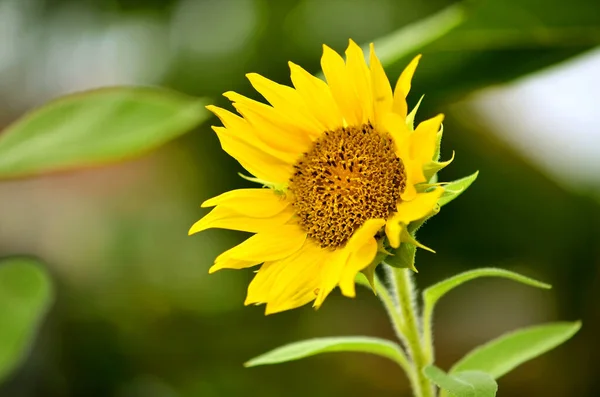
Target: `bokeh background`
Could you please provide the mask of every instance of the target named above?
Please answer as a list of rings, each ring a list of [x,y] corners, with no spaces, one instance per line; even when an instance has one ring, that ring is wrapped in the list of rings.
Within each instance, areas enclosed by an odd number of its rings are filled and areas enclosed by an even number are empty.
[[[393,333],[377,298],[363,288],[355,300],[341,298],[337,292],[316,312],[309,307],[265,317],[262,307],[242,307],[251,271],[223,271],[210,276],[206,273],[216,254],[244,239],[243,233],[213,230],[188,238],[188,227],[207,212],[199,203],[228,189],[250,186],[235,174],[242,168],[222,151],[210,127],[213,120],[145,157],[117,165],[0,183],[0,256],[31,254],[45,261],[56,285],[57,297],[23,366],[0,389],[1,397],[67,397],[358,396],[410,396],[407,380],[394,364],[380,358],[357,354],[331,354],[283,365],[246,369],[241,364],[249,358],[285,343],[309,337],[360,334],[392,338]],[[420,118],[446,112],[443,158],[457,152],[454,163],[441,173],[441,180],[452,180],[480,170],[480,177],[468,192],[448,206],[420,232],[420,239],[439,253],[419,252],[417,281],[421,288],[460,271],[488,265],[511,269],[555,285],[547,292],[501,280],[477,280],[453,292],[438,305],[435,324],[438,364],[445,369],[474,346],[514,328],[549,321],[583,319],[584,326],[573,340],[499,380],[500,396],[600,396],[600,308],[600,82],[600,7],[596,0],[485,0],[465,3],[466,22],[418,51],[425,55],[413,82],[412,105],[426,92]],[[257,72],[289,84],[288,59],[318,72],[322,42],[342,52],[349,37],[362,44],[392,33],[454,4],[448,0],[63,0],[0,0],[0,128],[9,124],[26,111],[57,96],[94,87],[125,84],[165,86],[224,105],[221,93],[231,89],[256,98],[243,74]],[[401,58],[385,69],[395,78],[409,58]]]

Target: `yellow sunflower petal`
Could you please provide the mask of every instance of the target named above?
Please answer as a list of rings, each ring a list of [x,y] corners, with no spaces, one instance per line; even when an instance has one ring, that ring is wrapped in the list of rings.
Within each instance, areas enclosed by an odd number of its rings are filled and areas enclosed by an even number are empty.
[[[279,225],[285,225],[294,215],[294,211],[288,208],[273,216],[264,218],[254,217],[242,214],[233,209],[223,206],[217,206],[210,212],[191,227],[188,233],[190,235],[197,233],[210,228],[218,228],[242,231],[256,233],[267,231]]]
[[[403,159],[403,163],[405,167],[406,177],[406,184],[405,189],[401,195],[401,199],[406,202],[414,200],[417,194],[416,185],[422,183],[427,182],[427,180],[424,173],[423,164],[420,160],[410,158],[410,156],[400,157]]]
[[[238,161],[246,170],[256,177],[263,180],[279,184],[286,185],[293,170],[293,166],[271,155],[251,144],[240,139],[231,133],[231,131],[223,127],[212,127],[217,134],[223,150]]]
[[[207,200],[201,204],[202,207],[212,207],[218,205],[227,207],[233,209],[239,213],[245,214],[246,216],[264,218],[276,215],[285,209],[291,202],[281,195],[275,192],[274,190],[266,188],[258,188],[256,189],[239,189],[226,192],[220,195]]]
[[[215,264],[209,268],[209,275],[217,271],[225,268],[230,269],[234,269],[238,270],[253,267],[263,262],[259,261],[250,261],[231,258],[227,258],[227,259],[223,261],[220,265]]]
[[[370,72],[365,61],[365,57],[363,51],[353,40],[349,40],[349,44],[346,50],[346,66],[350,82],[353,86],[359,103],[362,116],[360,120],[361,124],[365,124],[373,119],[373,104]]]
[[[398,220],[406,224],[423,218],[430,214],[436,206],[439,199],[445,190],[441,187],[437,187],[433,191],[425,193],[420,193],[413,201],[403,201],[398,204],[397,207]]]
[[[333,130],[340,127],[343,119],[329,87],[324,81],[312,75],[302,68],[292,62],[288,62],[290,69],[292,82],[298,93],[302,98],[305,104],[326,129],[324,130]],[[314,138],[320,136],[319,132]]]
[[[369,219],[358,229],[350,239],[347,244],[343,249],[349,258],[339,280],[339,284],[343,294],[347,296],[354,296],[354,281],[356,274],[368,266],[373,260],[377,252],[377,243],[374,237],[377,233],[387,222],[383,219]]]
[[[293,163],[297,159],[298,155],[306,150],[311,144],[315,133],[302,128],[292,123],[285,113],[280,112],[268,105],[251,99],[237,93],[230,91],[223,94],[226,98],[232,101],[235,108],[244,118],[248,125],[248,127],[252,129],[251,134],[257,136],[261,141],[270,146],[285,153],[285,160]]]
[[[354,288],[354,279],[357,273],[369,265],[374,258],[377,251],[377,244],[373,237],[385,224],[385,220],[381,219],[370,219],[365,222],[352,236],[344,248],[335,253],[338,255],[330,257],[331,263],[324,264],[322,280],[320,287],[319,295],[316,300],[314,306],[319,307],[327,296],[338,283],[343,293],[348,294],[352,292]]]
[[[257,264],[267,261],[272,261],[287,257],[300,249],[306,240],[306,233],[303,232],[298,225],[284,225],[264,232],[258,233],[236,246],[218,256],[215,261],[215,264],[210,268],[209,273],[225,268],[239,268],[241,261]]]
[[[394,92],[394,97],[393,110],[404,118],[406,118],[407,114],[407,107],[406,98],[410,90],[411,86],[411,82],[419,61],[422,55],[417,55],[409,64],[404,70],[401,74],[396,84]]]
[[[269,262],[265,262],[260,268],[249,285],[246,298],[244,303],[245,305],[265,303],[269,301],[269,294],[276,280],[277,274],[285,269],[285,262],[281,261],[271,261]]]
[[[265,262],[261,267],[250,284],[245,304],[262,303],[267,303],[266,314],[293,308],[316,298],[315,290],[320,282],[319,269],[323,262],[323,251],[308,239],[301,249],[289,256],[280,260]],[[305,300],[308,295],[309,301]]]
[[[402,117],[395,113],[389,113],[385,115],[383,120],[385,128],[390,134],[395,143],[397,156],[402,160],[406,177],[406,183],[405,188],[401,195],[402,200],[406,201],[410,201],[414,199],[417,193],[415,185],[427,181],[424,175],[423,164],[419,159],[413,159],[411,156],[412,135]]]
[[[411,132],[402,117],[395,113],[388,113],[383,114],[382,120],[383,127],[392,137],[395,143],[397,156],[403,159],[408,155],[409,145],[410,144],[409,139]]]
[[[276,109],[287,117],[291,121],[305,131],[323,131],[325,127],[320,123],[308,109],[295,89],[272,81],[256,73],[250,73],[246,75],[253,87]]]
[[[289,298],[280,302],[268,302],[265,311],[265,315],[275,314],[280,312],[297,308],[302,306],[314,300],[315,298],[315,294],[313,290],[309,287],[305,287],[297,292]]]
[[[435,160],[433,159],[436,149],[437,135],[440,129],[444,116],[442,113],[432,118],[422,122],[418,125],[411,137],[411,145],[410,152],[411,158],[419,161],[423,165]]]
[[[375,258],[378,247],[376,239],[371,237],[366,243],[351,253],[348,261],[339,282],[340,289],[345,296],[351,297],[355,297],[355,280],[356,274],[370,265]]]
[[[407,225],[411,222],[419,220],[424,218],[433,212],[437,205],[437,202],[443,193],[444,189],[439,186],[430,192],[417,194],[412,201],[402,201],[397,206],[397,211],[393,216],[389,218],[386,224],[385,231],[391,246],[395,249],[399,247]]]
[[[348,260],[348,253],[343,250],[337,250],[331,252],[326,259],[321,270],[320,280],[321,282],[318,288],[318,294],[312,307],[319,308],[326,298],[339,282],[343,270]]]
[[[322,268],[328,264],[332,253],[308,242],[295,260],[290,261],[285,264],[285,269],[277,274],[277,279],[270,291],[265,314],[269,314],[297,307],[313,300],[318,296],[321,279],[320,274]]]
[[[385,130],[384,121],[384,117],[391,112],[393,103],[393,95],[390,83],[382,65],[375,53],[374,44],[370,43],[370,72],[372,92],[374,126],[379,129]]]
[[[397,248],[400,246],[402,233],[405,226],[400,220],[400,216],[397,212],[395,215],[389,218],[386,224],[385,228],[385,232],[391,247],[393,248]]]
[[[322,69],[333,96],[341,112],[343,117],[348,125],[359,125],[362,119],[362,114],[360,104],[350,80],[343,58],[328,46],[323,45],[323,55],[321,59],[321,63]]]
[[[238,116],[227,110],[211,105],[205,107],[212,112],[220,119],[223,124],[227,134],[242,142],[247,146],[251,146],[280,161],[285,163],[294,164],[299,154],[299,150],[298,146],[291,146],[288,139],[285,144],[278,148],[276,139],[262,139],[258,133],[263,131],[254,127],[246,120]],[[216,132],[222,131],[223,127],[212,127]],[[310,145],[310,140],[305,136],[305,146]],[[291,142],[295,143],[292,138]],[[220,129],[218,131],[214,128]]]

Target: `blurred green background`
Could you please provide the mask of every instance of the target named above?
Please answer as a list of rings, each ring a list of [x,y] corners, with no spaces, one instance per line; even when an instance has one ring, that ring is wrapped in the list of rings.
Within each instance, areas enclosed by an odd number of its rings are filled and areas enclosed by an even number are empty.
[[[309,337],[361,334],[393,338],[383,307],[371,293],[362,288],[354,301],[335,294],[316,312],[309,307],[266,317],[262,307],[242,307],[251,271],[223,271],[210,276],[206,272],[217,254],[245,238],[242,233],[214,230],[187,238],[188,227],[207,212],[199,203],[226,190],[250,185],[235,174],[242,168],[223,152],[210,128],[213,118],[195,131],[140,159],[110,166],[0,183],[0,257],[23,254],[42,258],[54,279],[57,297],[23,366],[0,387],[1,397],[113,396],[117,397],[268,396],[410,396],[408,382],[395,365],[378,357],[350,354],[326,355],[283,365],[244,369],[242,362],[275,346]],[[583,320],[583,329],[565,345],[529,363],[499,381],[501,396],[600,396],[600,373],[596,361],[600,355],[600,148],[600,50],[600,7],[596,0],[485,0],[454,5],[465,17],[462,25],[385,67],[393,81],[413,54],[424,53],[408,100],[413,104],[426,92],[419,118],[446,112],[443,159],[456,152],[456,161],[439,175],[441,180],[452,180],[480,169],[480,177],[467,193],[447,207],[420,232],[420,239],[439,253],[419,252],[417,282],[421,288],[460,271],[488,265],[511,269],[555,285],[547,292],[501,280],[480,280],[460,288],[438,305],[435,324],[438,364],[446,368],[474,346],[514,328],[553,320]],[[0,0],[0,129],[29,109],[60,95],[94,87],[125,84],[160,85],[225,104],[220,94],[231,89],[256,98],[243,74],[255,71],[281,83],[289,83],[288,59],[317,72],[323,42],[342,52],[350,37],[363,45],[452,6],[453,1],[361,0]],[[429,26],[402,38],[407,43],[435,30]]]

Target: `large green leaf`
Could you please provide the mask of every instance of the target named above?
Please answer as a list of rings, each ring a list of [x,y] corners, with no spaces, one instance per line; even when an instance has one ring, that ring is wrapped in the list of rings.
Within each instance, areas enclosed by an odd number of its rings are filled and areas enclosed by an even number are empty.
[[[300,359],[318,354],[332,352],[361,352],[374,354],[388,358],[398,363],[401,367],[406,368],[407,361],[405,355],[400,349],[398,345],[390,341],[377,338],[357,336],[355,337],[338,337],[318,338],[297,342],[280,347],[250,360],[244,365],[247,367],[281,363]]]
[[[15,258],[0,262],[0,381],[10,374],[20,363],[28,350],[38,327],[53,300],[53,289],[48,275],[38,262],[31,259]]]
[[[550,285],[508,270],[493,268],[482,268],[464,272],[428,287],[423,293],[424,301],[426,306],[433,306],[443,296],[450,291],[466,282],[477,278],[486,277],[498,277],[505,278],[538,288],[551,289]]]
[[[424,368],[423,372],[431,381],[443,390],[448,392],[455,397],[495,397],[498,388],[496,383],[490,375],[481,371],[466,371],[449,375],[440,369],[434,366],[429,366]]]
[[[459,360],[451,369],[451,373],[473,370],[483,371],[490,374],[494,379],[498,379],[521,364],[534,358],[558,346],[573,336],[581,327],[581,322],[563,322],[561,323],[553,323],[530,327],[509,333],[478,347]]]
[[[451,290],[471,280],[482,277],[498,277],[505,278],[538,288],[549,289],[550,285],[519,274],[514,272],[495,268],[481,268],[462,273],[442,281],[426,289],[423,293],[423,299],[424,303],[423,312],[423,324],[424,346],[432,346],[433,336],[432,323],[433,311],[438,300]],[[428,358],[432,360],[433,356]]]
[[[99,164],[122,160],[140,154],[157,147],[195,127],[208,116],[203,101],[174,92],[160,89],[123,87],[94,90],[63,97],[47,104],[18,120],[0,134],[0,178],[26,176],[52,171]]]

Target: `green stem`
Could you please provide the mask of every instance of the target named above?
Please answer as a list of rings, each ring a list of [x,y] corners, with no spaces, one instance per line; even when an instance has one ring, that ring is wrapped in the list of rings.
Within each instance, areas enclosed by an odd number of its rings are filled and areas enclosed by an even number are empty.
[[[423,309],[423,315],[422,313],[423,323],[423,336],[422,345],[424,349],[426,360],[426,366],[433,363],[434,348],[433,343],[433,331],[432,327],[433,311],[433,305],[425,305]]]
[[[403,330],[404,322],[401,315],[396,302],[390,294],[388,289],[381,281],[379,277],[375,277],[375,284],[377,295],[383,304],[392,323],[393,328],[398,338],[405,344],[405,338],[403,334]]]
[[[403,332],[404,322],[402,318],[396,302],[384,284],[380,281],[379,277],[375,277],[375,284],[377,295],[383,304],[390,318],[394,330],[400,341],[407,347],[407,341]],[[415,367],[412,361],[410,361],[402,349],[401,360],[398,362],[405,372],[408,378],[412,388],[415,391],[419,389],[419,378]]]
[[[415,397],[434,397],[435,394],[432,385],[422,372],[424,367],[428,364],[428,360],[427,353],[421,342],[421,333],[417,308],[415,304],[415,290],[410,269],[401,269],[390,267],[391,271],[391,279],[397,299],[398,310],[400,311],[403,321],[401,329],[404,341],[406,345],[413,364],[416,381],[413,386]]]

